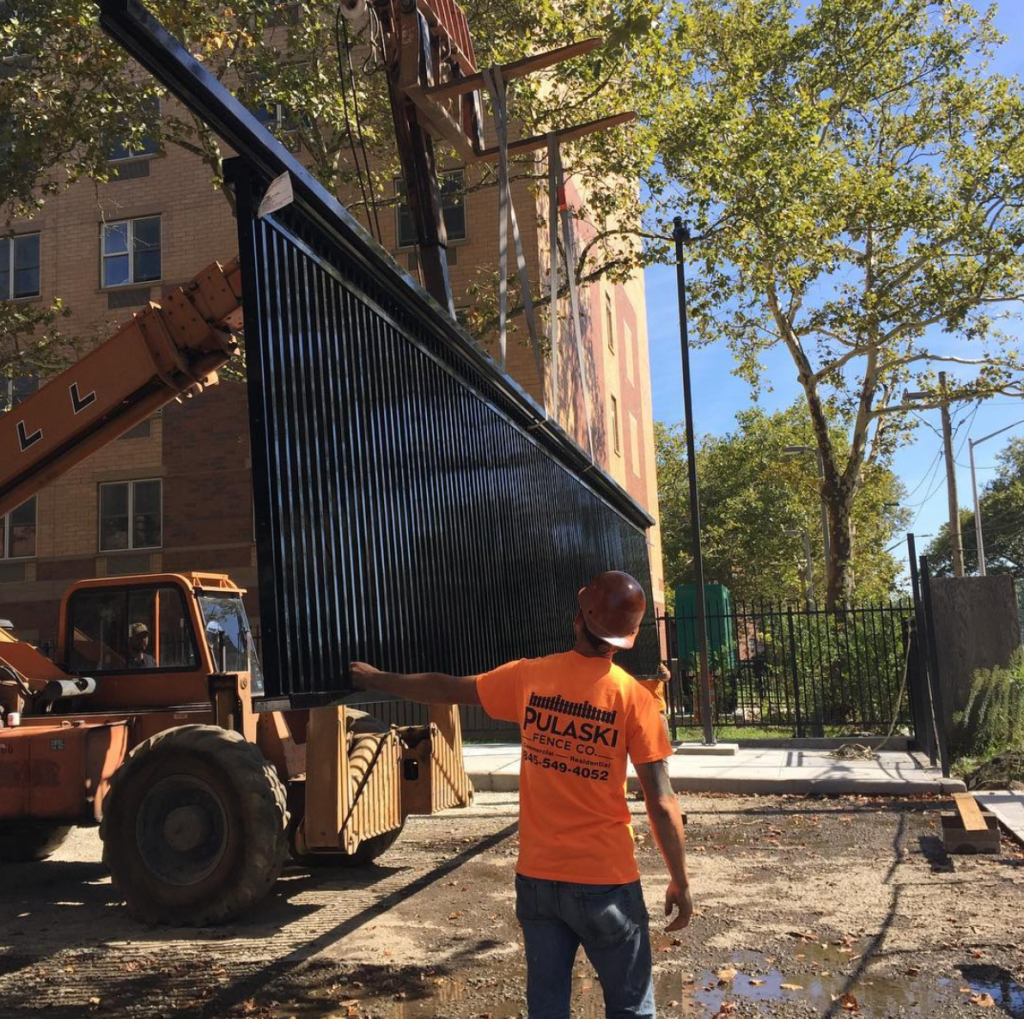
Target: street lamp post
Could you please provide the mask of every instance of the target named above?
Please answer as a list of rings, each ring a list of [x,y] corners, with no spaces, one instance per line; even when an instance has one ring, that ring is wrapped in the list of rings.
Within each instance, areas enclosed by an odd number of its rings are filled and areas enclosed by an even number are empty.
[[[817,462],[819,481],[823,483],[825,478],[824,463],[820,448],[805,445],[790,445],[784,447],[783,453],[787,455],[796,455],[804,453],[814,454]],[[830,546],[828,513],[827,504],[822,493],[820,499],[821,523],[826,574],[829,568],[830,556]]]
[[[811,547],[809,535],[806,528],[788,528],[783,531],[789,537],[802,537],[805,555],[805,573],[804,577],[805,599],[808,610],[815,604],[813,570]]]
[[[974,510],[974,517],[979,576],[987,576],[980,502],[976,480],[976,474],[974,452],[976,446],[1007,431],[1012,428],[1024,424],[1024,419],[1006,426],[977,440],[969,439],[969,452]]]
[[[693,556],[700,671],[699,686],[704,746],[714,746],[716,741],[712,721],[712,697],[708,661],[704,575],[702,555],[699,493],[695,454],[695,435],[692,406],[684,257],[683,244],[691,236],[678,215],[674,220],[673,236],[675,244],[681,341],[685,425],[687,445],[692,551]]]

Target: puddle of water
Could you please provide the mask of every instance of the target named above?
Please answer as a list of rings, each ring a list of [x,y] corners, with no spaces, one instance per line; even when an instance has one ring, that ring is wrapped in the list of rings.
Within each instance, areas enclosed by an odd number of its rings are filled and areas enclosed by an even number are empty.
[[[962,980],[925,976],[877,977],[868,972],[852,978],[856,962],[836,946],[815,943],[797,946],[802,957],[783,970],[776,967],[774,958],[751,952],[733,953],[730,965],[737,973],[724,983],[710,970],[687,974],[684,961],[667,965],[664,960],[654,973],[658,1011],[665,1015],[709,1019],[719,1012],[725,1002],[765,1004],[793,1001],[809,1005],[819,1014],[825,1014],[840,995],[853,994],[859,1011],[836,1013],[881,1019],[898,1009],[903,1015],[923,1018],[955,1003],[969,1005],[969,993],[991,995],[996,1009],[989,1015],[1024,1019],[1024,987],[1003,970],[989,966],[962,966]],[[424,975],[421,980],[406,982],[397,994],[380,995],[378,988],[344,987],[325,993],[311,992],[301,1007],[286,1007],[275,1015],[303,1019],[441,1019],[465,1011],[470,1002],[473,1015],[501,1019],[515,1019],[523,1009],[524,971],[521,967],[509,967],[497,976],[468,978]],[[580,1019],[605,1019],[600,983],[588,968],[573,975],[573,1010]]]

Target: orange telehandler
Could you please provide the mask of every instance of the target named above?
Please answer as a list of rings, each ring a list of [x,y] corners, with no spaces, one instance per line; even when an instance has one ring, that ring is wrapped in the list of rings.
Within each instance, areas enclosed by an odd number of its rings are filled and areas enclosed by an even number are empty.
[[[0,861],[43,859],[57,848],[73,826],[99,823],[104,857],[116,889],[136,917],[149,924],[200,925],[228,921],[261,899],[273,885],[289,853],[300,863],[346,865],[369,863],[396,841],[407,815],[469,804],[473,792],[463,767],[458,710],[431,709],[429,724],[386,729],[367,714],[338,705],[299,710],[258,711],[263,682],[239,588],[225,575],[190,573],[107,578],[78,582],[63,596],[55,661],[0,628]],[[238,265],[214,265],[137,315],[114,335],[0,420],[0,516],[167,403],[216,383],[216,372],[238,351],[234,337],[241,329],[241,285]]]

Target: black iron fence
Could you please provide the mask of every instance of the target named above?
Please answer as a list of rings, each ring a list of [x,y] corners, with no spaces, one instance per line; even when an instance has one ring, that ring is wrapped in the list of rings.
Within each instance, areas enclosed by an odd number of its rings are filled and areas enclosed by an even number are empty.
[[[824,736],[887,732],[893,726],[911,726],[911,710],[904,680],[914,613],[912,602],[883,602],[835,611],[763,604],[734,606],[729,609],[707,606],[709,662],[713,691],[713,721],[716,727],[772,730],[779,735]],[[666,689],[670,720],[674,727],[700,726],[696,614],[662,618],[673,679]]]

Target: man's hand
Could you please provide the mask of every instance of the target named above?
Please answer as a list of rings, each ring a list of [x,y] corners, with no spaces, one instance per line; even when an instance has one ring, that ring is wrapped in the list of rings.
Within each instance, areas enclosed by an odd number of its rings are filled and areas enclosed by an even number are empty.
[[[374,689],[374,677],[381,675],[380,671],[371,665],[361,662],[353,661],[350,665],[349,671],[352,683],[355,688],[359,690],[370,690]]]
[[[665,905],[665,915],[670,917],[674,909],[678,909],[678,915],[665,927],[666,932],[681,930],[689,925],[693,911],[693,903],[689,885],[679,886],[675,881],[671,881],[666,892]]]

